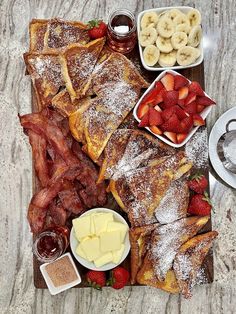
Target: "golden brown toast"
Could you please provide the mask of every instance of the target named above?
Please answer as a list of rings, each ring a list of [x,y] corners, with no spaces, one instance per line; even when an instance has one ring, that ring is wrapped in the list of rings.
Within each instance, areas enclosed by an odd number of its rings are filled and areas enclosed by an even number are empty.
[[[101,51],[105,42],[105,38],[99,38],[99,39],[92,41],[85,45],[76,44],[72,44],[68,46],[60,56],[60,60],[62,68],[62,73],[65,81],[66,87],[72,98],[80,98],[84,96],[90,85],[91,77],[92,72]]]
[[[52,105],[56,110],[60,112],[60,114],[64,116],[64,117],[68,117],[72,114],[79,108],[81,101],[76,99],[72,102],[70,95],[66,89],[63,89],[56,95],[52,98]]]
[[[186,177],[184,176],[177,180],[172,181],[169,188],[164,196],[161,200],[159,206],[155,210],[155,216],[158,221],[162,224],[170,223],[182,218],[186,217],[187,213],[187,210],[189,202],[189,190]]]
[[[146,132],[139,130],[133,130],[119,129],[115,132],[114,132],[108,143],[104,151],[105,156],[103,164],[101,170],[100,169],[99,181],[106,179],[111,179],[116,180],[124,174],[132,170],[145,165],[152,159],[159,158],[164,156],[173,154],[175,151],[174,149],[155,138],[151,135]]]
[[[44,48],[44,38],[47,28],[48,20],[42,19],[32,19],[32,20],[29,25],[30,45],[30,49],[29,47],[30,52],[39,52],[43,50]]]
[[[212,231],[207,233],[198,235],[189,240],[180,247],[175,257],[173,267],[181,293],[186,298],[190,298],[192,295],[192,288],[195,284],[198,273],[204,260],[212,245],[213,240],[217,237],[218,233],[216,231]]]
[[[28,73],[30,73],[33,84],[37,99],[38,105],[39,110],[51,104],[52,99],[57,93],[59,89],[64,83],[61,72],[61,68],[59,60],[57,53],[39,53],[25,53],[24,58]]]
[[[71,44],[78,43],[84,45],[88,43],[90,39],[88,33],[87,27],[84,23],[77,21],[66,21],[56,18],[54,19],[48,20],[47,26],[44,38],[44,50],[48,51],[51,49],[60,49],[65,47]]]
[[[176,221],[172,223],[166,225],[162,225],[154,230],[152,234],[151,243],[149,251],[149,257],[153,266],[155,275],[157,279],[161,281],[165,280],[167,271],[171,269],[175,257],[178,251],[182,244],[183,244],[196,235],[199,230],[208,222],[209,216],[200,217],[198,216],[191,216],[193,217],[184,218]]]
[[[136,276],[143,262],[144,257],[146,254],[150,240],[150,236],[152,231],[159,225],[157,224],[152,224],[147,226],[132,228],[129,231],[129,235],[131,247],[131,284],[134,284],[136,281]]]

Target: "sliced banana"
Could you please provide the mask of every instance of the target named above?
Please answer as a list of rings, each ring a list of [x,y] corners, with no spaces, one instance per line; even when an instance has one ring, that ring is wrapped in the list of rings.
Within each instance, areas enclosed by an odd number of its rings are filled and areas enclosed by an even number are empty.
[[[154,45],[149,45],[144,49],[143,53],[143,57],[145,62],[148,66],[154,66],[158,61],[160,54],[160,52],[158,48]]]
[[[182,66],[186,66],[191,64],[195,62],[196,58],[196,53],[195,49],[197,49],[190,46],[186,46],[181,48],[177,51],[177,57],[176,55],[177,63]]]
[[[151,26],[152,27],[156,27],[156,25],[158,21],[158,15],[154,11],[152,12],[146,12],[143,16],[141,20],[141,29],[144,29]]]
[[[182,32],[176,32],[172,35],[171,39],[171,43],[174,49],[178,50],[179,49],[182,47],[186,46],[188,41],[188,37],[186,33]]]
[[[169,18],[173,21],[174,19],[175,18],[179,15],[183,14],[180,10],[176,9],[172,9],[168,11],[167,16]]]
[[[173,21],[174,25],[177,27],[179,25],[183,25],[183,27],[190,27],[190,22],[186,15],[182,14],[177,16],[176,16]]]
[[[160,53],[160,54],[158,62],[161,67],[171,67],[175,65],[176,61],[176,51],[174,50],[169,53]]]
[[[165,15],[159,19],[159,20],[157,24],[157,30],[160,36],[164,37],[165,38],[170,38],[174,32],[175,30],[174,24],[173,24],[172,20]]]
[[[200,49],[196,48],[194,50],[196,58],[197,59],[200,57],[201,53]]]
[[[157,34],[156,29],[152,27],[148,27],[140,31],[139,39],[140,43],[141,46],[146,47],[146,46],[154,44],[157,38]]]
[[[202,36],[202,29],[200,25],[196,25],[198,26],[194,26],[190,32],[188,38],[188,44],[193,47],[197,47],[200,43]]]
[[[156,45],[157,47],[160,51],[161,52],[167,53],[172,51],[173,49],[173,45],[172,47],[171,40],[169,38],[165,38],[160,36],[158,36],[156,41]]]
[[[185,24],[180,24],[178,25],[177,25],[175,30],[177,31],[175,32],[186,32],[184,33],[189,34],[191,30],[191,27]]]
[[[191,9],[187,14],[188,20],[189,18],[190,25],[191,27],[201,24],[201,16],[200,12],[196,9]]]

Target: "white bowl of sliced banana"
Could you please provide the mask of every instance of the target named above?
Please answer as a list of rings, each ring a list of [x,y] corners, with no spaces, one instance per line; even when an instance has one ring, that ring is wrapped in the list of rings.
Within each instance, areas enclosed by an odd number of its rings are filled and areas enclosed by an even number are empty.
[[[202,28],[201,25],[201,14],[197,9],[185,6],[181,6],[179,7],[165,7],[146,10],[139,13],[137,22],[139,49],[142,63],[147,70],[154,71],[161,71],[167,69],[173,69],[175,70],[192,67],[199,65],[203,60]]]

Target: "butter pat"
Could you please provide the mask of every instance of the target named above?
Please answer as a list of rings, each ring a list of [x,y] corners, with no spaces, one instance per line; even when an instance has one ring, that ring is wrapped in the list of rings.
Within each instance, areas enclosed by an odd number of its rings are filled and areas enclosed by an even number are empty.
[[[124,250],[125,247],[124,244],[121,244],[121,248],[119,250],[115,251],[112,252],[113,257],[112,260],[113,263],[118,264],[120,261],[122,257]]]
[[[120,249],[121,245],[121,237],[120,232],[121,231],[118,230],[114,231],[104,232],[100,234],[100,241],[101,251],[104,253],[111,251],[115,251]]]
[[[107,226],[108,222],[114,221],[113,220],[113,214],[111,213],[101,213],[101,214],[93,216],[93,221],[94,225],[95,233],[97,236],[101,234],[101,233],[106,231],[107,230]]]
[[[80,217],[75,219],[74,218],[72,222],[76,236],[76,237],[79,241],[83,238],[90,235],[90,216],[83,216],[85,217]]]
[[[121,235],[121,242],[124,242],[125,237],[128,229],[127,225],[123,224],[119,222],[111,221],[113,222],[108,222],[107,229],[107,231],[112,231],[119,230]]]
[[[81,247],[84,252],[86,256],[88,261],[93,261],[97,259],[102,256],[102,254],[100,250],[100,241],[98,237],[94,237],[85,240],[81,242]]]
[[[87,257],[83,250],[81,246],[81,244],[79,244],[76,249],[76,254],[77,254],[81,257],[87,260]]]
[[[96,267],[100,267],[108,263],[112,262],[113,258],[113,254],[110,252],[103,254],[102,256],[94,261],[94,263]]]

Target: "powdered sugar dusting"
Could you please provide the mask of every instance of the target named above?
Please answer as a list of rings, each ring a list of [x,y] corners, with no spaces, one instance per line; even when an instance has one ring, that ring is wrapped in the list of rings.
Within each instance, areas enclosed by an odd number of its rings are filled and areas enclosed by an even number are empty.
[[[185,149],[186,157],[187,157],[189,161],[193,162],[193,165],[197,168],[204,168],[208,167],[208,159],[207,138],[207,132],[205,128],[200,128],[193,136],[186,145]]]

